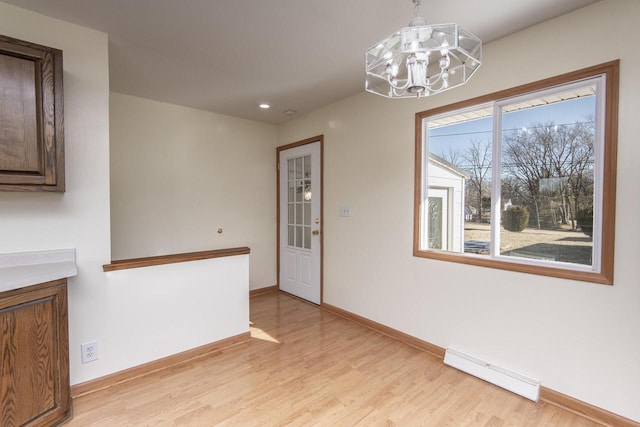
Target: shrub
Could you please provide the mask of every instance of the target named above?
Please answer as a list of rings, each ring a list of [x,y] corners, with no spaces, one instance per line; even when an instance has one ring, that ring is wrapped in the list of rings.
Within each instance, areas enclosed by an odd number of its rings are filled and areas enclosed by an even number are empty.
[[[593,230],[593,209],[589,208],[584,209],[579,209],[576,215],[577,227],[580,228],[583,233],[589,236],[592,236]]]
[[[517,205],[513,205],[508,208],[504,213],[503,218],[503,226],[506,230],[514,232],[519,232],[523,231],[526,227],[528,223],[529,219],[529,213],[526,207]]]

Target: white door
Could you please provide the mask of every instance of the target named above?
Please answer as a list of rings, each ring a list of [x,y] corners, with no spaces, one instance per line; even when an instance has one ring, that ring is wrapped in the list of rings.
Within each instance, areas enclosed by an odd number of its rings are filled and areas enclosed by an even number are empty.
[[[317,304],[321,304],[321,190],[321,142],[317,141],[279,151],[279,185],[280,213],[279,222],[280,226],[279,247],[279,286],[281,290]]]

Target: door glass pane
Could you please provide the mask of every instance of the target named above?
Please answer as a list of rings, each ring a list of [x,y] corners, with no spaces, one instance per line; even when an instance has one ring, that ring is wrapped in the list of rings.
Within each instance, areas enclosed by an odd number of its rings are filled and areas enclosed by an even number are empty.
[[[288,229],[288,242],[290,246],[294,246],[298,248],[311,249],[311,199],[312,195],[311,190],[312,186],[311,177],[311,156],[302,157],[291,159],[287,161],[288,193],[288,222],[290,226]]]
[[[308,203],[304,203],[304,225],[308,225],[307,226],[311,225],[311,203],[307,202]]]
[[[303,181],[301,180],[297,180],[296,183],[296,191],[295,200],[298,202],[302,202],[303,200]]]
[[[305,226],[304,229],[304,248],[307,249],[311,249],[311,228]]]
[[[295,246],[295,228],[293,225],[289,225],[288,228],[288,246]]]
[[[290,159],[287,161],[288,173],[288,181],[291,182],[295,179],[295,170],[294,159]]]
[[[306,201],[310,201],[312,196],[311,187],[311,156],[305,156],[303,160],[304,166],[304,187],[303,192],[304,190],[303,199]]]
[[[287,242],[288,246],[295,246],[295,227],[291,225],[295,223],[295,205],[292,203],[295,199],[295,163],[293,159],[289,159],[287,162],[288,192],[288,217]]]
[[[304,176],[305,178],[309,178],[311,175],[311,156],[305,156],[303,160],[304,164]]]
[[[295,181],[289,181],[288,186],[288,200],[289,202],[293,202],[295,199]]]
[[[302,226],[296,226],[296,231],[295,246],[299,248],[301,248],[303,247],[303,243],[302,238],[303,240],[303,235]]]
[[[303,200],[307,202],[311,200],[312,196],[311,184],[311,180],[309,179],[305,179],[304,181],[303,196]]]
[[[296,220],[295,224],[298,225],[302,225],[303,223],[303,204],[301,203],[297,203],[295,204],[296,208]]]
[[[295,178],[299,180],[303,178],[303,158],[296,158],[295,161]]]

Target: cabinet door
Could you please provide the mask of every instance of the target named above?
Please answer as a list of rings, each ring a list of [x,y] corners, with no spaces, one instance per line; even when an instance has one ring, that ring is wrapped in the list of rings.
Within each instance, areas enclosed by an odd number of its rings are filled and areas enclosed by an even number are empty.
[[[62,51],[55,49],[3,36],[0,36],[0,190],[25,191],[64,191],[64,150],[62,82]]]
[[[63,280],[49,283],[47,287],[38,286],[0,294],[0,361],[1,385],[0,396],[1,414],[0,425],[7,427],[18,426],[52,426],[68,417],[70,409],[69,385],[66,284]]]

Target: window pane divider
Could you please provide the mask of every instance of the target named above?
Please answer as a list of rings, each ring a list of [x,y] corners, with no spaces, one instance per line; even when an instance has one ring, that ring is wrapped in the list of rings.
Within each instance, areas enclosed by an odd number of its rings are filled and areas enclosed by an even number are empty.
[[[492,152],[491,187],[492,201],[491,224],[490,256],[494,258],[500,253],[500,228],[501,196],[500,179],[501,163],[502,127],[502,118],[501,109],[497,102],[493,104],[493,119],[492,142]]]

